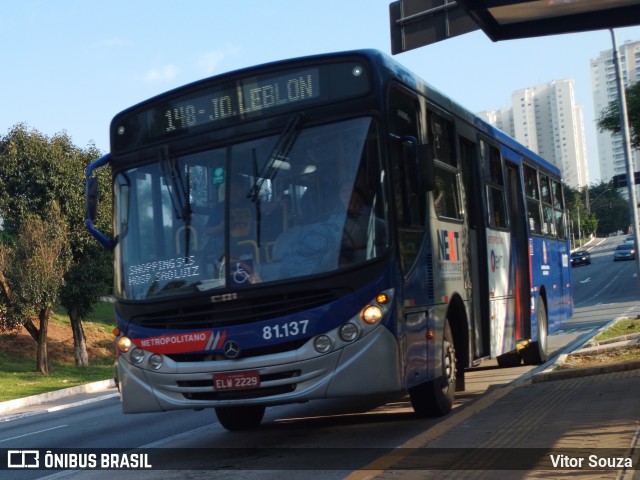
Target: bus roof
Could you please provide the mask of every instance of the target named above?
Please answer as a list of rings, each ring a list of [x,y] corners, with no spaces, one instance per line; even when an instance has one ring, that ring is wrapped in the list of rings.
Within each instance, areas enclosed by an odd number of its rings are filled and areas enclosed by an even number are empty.
[[[176,94],[186,88],[196,89],[201,85],[205,85],[213,80],[247,76],[256,70],[276,71],[292,63],[303,62],[311,63],[318,61],[357,56],[366,58],[375,67],[385,83],[391,78],[395,78],[426,97],[432,103],[473,125],[486,135],[515,153],[531,160],[547,171],[559,176],[561,172],[558,168],[505,133],[479,117],[425,81],[388,55],[375,49],[362,49],[356,50],[319,54],[275,61],[231,71],[196,81],[162,93],[128,108],[117,114],[114,119],[131,111],[143,108],[162,99]],[[382,88],[383,84],[377,87]]]

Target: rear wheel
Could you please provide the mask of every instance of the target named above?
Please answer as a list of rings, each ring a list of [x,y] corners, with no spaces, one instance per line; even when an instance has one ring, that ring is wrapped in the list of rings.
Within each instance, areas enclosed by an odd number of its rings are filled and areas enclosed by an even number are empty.
[[[547,358],[547,340],[548,322],[545,304],[543,298],[539,296],[537,304],[537,341],[530,343],[522,352],[522,356],[523,362],[527,365],[532,365],[544,363]]]
[[[423,417],[444,415],[450,411],[452,407],[456,388],[456,355],[453,340],[453,336],[448,321],[446,321],[444,331],[442,349],[442,376],[431,381],[423,383],[414,387],[409,390],[411,402],[416,415]]]
[[[221,425],[226,429],[230,431],[248,430],[257,427],[261,422],[264,416],[265,410],[265,406],[255,406],[216,407],[215,409],[217,417]]]

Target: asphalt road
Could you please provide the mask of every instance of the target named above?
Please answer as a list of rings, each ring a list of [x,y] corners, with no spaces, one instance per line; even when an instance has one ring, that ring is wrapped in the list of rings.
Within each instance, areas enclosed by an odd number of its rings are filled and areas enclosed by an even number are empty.
[[[640,282],[637,275],[636,261],[613,261],[613,254],[615,247],[624,241],[625,236],[617,236],[590,242],[586,249],[590,252],[592,261],[591,265],[579,266],[572,268],[572,274],[574,289],[574,306],[583,309],[599,309],[604,306],[637,300],[640,290]]]

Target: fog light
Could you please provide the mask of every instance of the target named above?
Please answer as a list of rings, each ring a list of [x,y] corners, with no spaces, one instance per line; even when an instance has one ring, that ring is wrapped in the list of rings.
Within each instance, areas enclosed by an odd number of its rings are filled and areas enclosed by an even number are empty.
[[[130,349],[132,344],[131,340],[128,337],[124,336],[117,339],[116,344],[120,352],[125,353]]]
[[[319,335],[314,341],[314,347],[318,353],[327,353],[331,349],[332,345],[331,339],[325,335]]]
[[[342,340],[346,342],[350,342],[356,339],[358,335],[358,330],[357,326],[350,322],[343,325],[340,329],[339,333]]]
[[[140,364],[143,361],[144,357],[144,351],[141,349],[135,348],[130,352],[129,357],[132,363],[136,364]]]
[[[383,313],[380,307],[374,305],[366,306],[362,312],[361,317],[363,321],[369,324],[374,324],[381,320]]]
[[[162,355],[158,354],[154,354],[149,357],[148,363],[149,367],[155,370],[157,370],[161,368],[163,363]]]

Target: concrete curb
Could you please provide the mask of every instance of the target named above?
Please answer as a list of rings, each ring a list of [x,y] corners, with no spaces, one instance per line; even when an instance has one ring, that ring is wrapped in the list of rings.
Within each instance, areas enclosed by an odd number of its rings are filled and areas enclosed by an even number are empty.
[[[631,361],[615,363],[590,367],[574,368],[558,369],[558,365],[555,365],[546,370],[535,375],[531,379],[532,383],[536,383],[582,377],[610,373],[636,369],[640,369],[640,360],[638,361]]]
[[[598,334],[607,329],[619,321],[628,317],[618,317],[602,327],[588,340],[575,350],[566,354],[561,354],[552,365],[543,371],[536,374],[531,377],[531,382],[536,383],[582,377],[617,372],[638,369],[640,368],[640,360],[618,362],[588,367],[561,368],[569,356],[584,356],[592,354],[599,354],[607,351],[630,346],[638,346],[640,349],[640,334],[633,334],[614,338],[598,342],[592,341]]]
[[[28,406],[39,405],[79,394],[83,394],[94,393],[104,391],[115,387],[115,383],[113,379],[109,379],[88,384],[76,386],[22,398],[0,402],[0,414]]]
[[[640,340],[640,333],[631,334],[622,336],[600,341],[589,341],[584,344],[585,347],[601,346],[619,342],[624,341]]]

